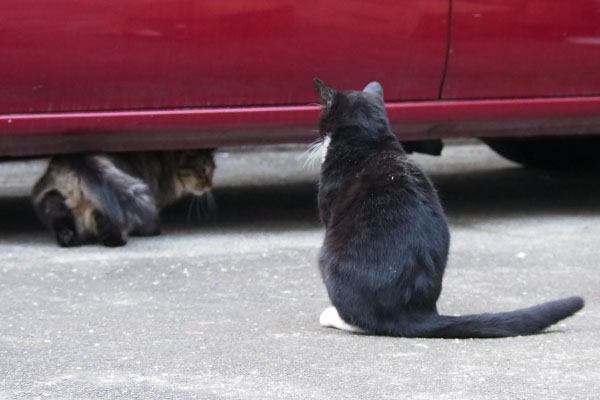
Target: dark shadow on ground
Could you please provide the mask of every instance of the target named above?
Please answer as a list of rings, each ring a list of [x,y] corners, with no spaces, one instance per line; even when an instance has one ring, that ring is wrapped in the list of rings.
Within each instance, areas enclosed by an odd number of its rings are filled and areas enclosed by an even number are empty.
[[[283,230],[296,228],[300,225],[319,227],[317,204],[317,182],[307,182],[290,185],[273,185],[247,186],[220,188],[214,190],[214,197],[216,208],[214,212],[199,219],[192,214],[192,219],[189,211],[191,199],[184,199],[164,210],[163,215],[163,223],[167,229],[203,227],[213,229],[241,229],[261,226],[261,230]]]
[[[460,217],[496,218],[503,216],[514,216],[525,213],[537,215],[600,215],[600,171],[577,171],[567,172],[549,171],[517,167],[511,168],[463,173],[438,174],[432,176],[448,215]]]
[[[166,208],[162,214],[162,224],[165,231],[212,229],[226,230],[245,229],[260,226],[263,230],[280,230],[293,229],[299,225],[318,227],[319,223],[316,201],[317,186],[315,181],[290,185],[273,185],[230,187],[215,189],[213,194],[216,205],[215,211],[199,219],[193,211],[190,215],[190,198],[186,198]],[[44,230],[43,226],[37,219],[29,198],[25,197],[0,197],[0,240],[11,235],[19,235]]]
[[[492,218],[516,216],[523,213],[539,215],[600,215],[600,171],[566,172],[552,172],[523,168],[508,168],[499,170],[463,173],[440,173],[432,175],[449,217],[463,217]],[[260,226],[268,230],[281,230],[292,229],[300,225],[307,227],[319,227],[316,201],[317,183],[312,181],[289,184],[216,188],[214,194],[218,213],[199,222],[196,218],[188,218],[190,199],[185,199],[167,208],[163,214],[163,225],[166,231],[181,229],[217,229],[222,230],[247,229]],[[29,199],[25,197],[0,197],[0,238],[44,229],[37,220]]]

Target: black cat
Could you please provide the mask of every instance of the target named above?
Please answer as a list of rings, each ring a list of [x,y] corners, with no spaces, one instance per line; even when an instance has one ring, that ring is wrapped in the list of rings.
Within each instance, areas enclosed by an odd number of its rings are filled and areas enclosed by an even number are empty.
[[[449,233],[446,219],[435,189],[426,175],[408,159],[404,150],[392,132],[386,115],[381,84],[372,81],[363,91],[336,91],[315,78],[314,84],[323,106],[320,122],[320,133],[325,150],[320,179],[318,196],[321,220],[327,229],[319,258],[320,270],[333,306],[321,314],[321,325],[363,333],[394,336],[449,338],[501,337],[534,334],[581,309],[585,303],[581,297],[571,297],[509,312],[460,316],[438,315],[436,304],[441,292],[449,245]]]

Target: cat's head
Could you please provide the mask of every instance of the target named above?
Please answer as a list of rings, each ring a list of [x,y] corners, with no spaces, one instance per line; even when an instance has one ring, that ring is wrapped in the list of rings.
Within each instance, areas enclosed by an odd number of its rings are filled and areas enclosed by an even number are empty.
[[[386,113],[382,86],[377,82],[371,82],[361,91],[338,91],[328,86],[316,77],[313,82],[320,99],[322,107],[322,111],[319,124],[319,128],[322,139],[335,139],[335,135],[344,128],[358,128],[363,140],[377,140],[384,136],[389,136],[391,131]]]
[[[213,156],[213,149],[209,150],[191,150],[178,152],[175,171],[176,177],[176,184],[180,186],[178,192],[185,194],[190,194],[199,196],[211,190],[212,186],[212,179],[215,167]]]

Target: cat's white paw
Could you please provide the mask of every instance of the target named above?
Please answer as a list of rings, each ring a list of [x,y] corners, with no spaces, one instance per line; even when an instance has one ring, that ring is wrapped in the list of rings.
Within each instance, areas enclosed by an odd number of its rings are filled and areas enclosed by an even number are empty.
[[[349,324],[342,320],[338,313],[337,309],[332,306],[327,308],[321,313],[320,320],[320,324],[325,327],[330,327],[351,332],[362,333],[363,331],[359,328]]]

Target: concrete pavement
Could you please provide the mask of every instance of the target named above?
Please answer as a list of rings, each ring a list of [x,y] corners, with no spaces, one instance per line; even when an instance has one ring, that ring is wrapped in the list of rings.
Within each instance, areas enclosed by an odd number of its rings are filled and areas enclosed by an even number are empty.
[[[188,203],[184,202],[165,212],[163,235],[153,238],[133,238],[125,248],[109,249],[97,245],[61,250],[36,221],[26,196],[44,167],[44,161],[0,163],[0,399],[598,399],[600,391],[600,298],[598,269],[600,262],[600,172],[554,173],[524,169],[502,159],[480,144],[468,142],[446,147],[442,158],[415,157],[436,182],[451,224],[452,245],[439,311],[451,314],[509,310],[564,296],[581,295],[588,301],[583,311],[538,336],[488,340],[439,340],[367,337],[319,327],[318,316],[329,303],[317,271],[316,258],[322,235],[315,204],[317,170],[303,170],[299,147],[286,147],[221,151],[218,155],[215,196],[219,213],[211,220],[189,226],[187,222]]]

